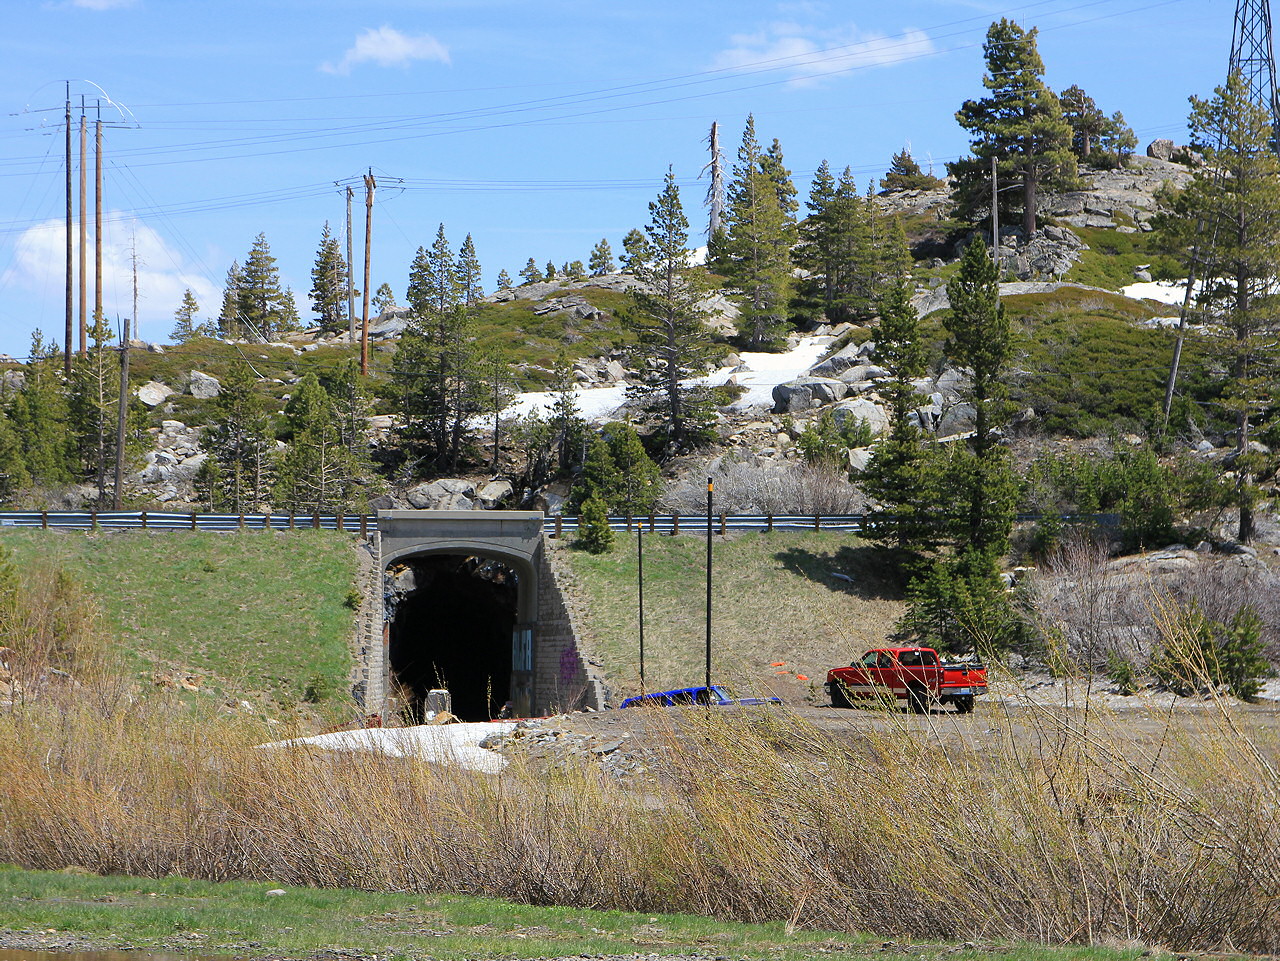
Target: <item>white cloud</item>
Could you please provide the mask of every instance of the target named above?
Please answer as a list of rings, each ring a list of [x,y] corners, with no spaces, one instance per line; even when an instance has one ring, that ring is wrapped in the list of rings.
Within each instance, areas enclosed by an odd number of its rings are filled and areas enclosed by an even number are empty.
[[[838,28],[812,28],[796,22],[775,22],[753,33],[733,35],[730,39],[730,46],[715,56],[713,63],[714,68],[744,71],[771,69],[789,72],[793,85],[805,84],[861,68],[886,67],[933,52],[935,48],[929,37],[922,30],[910,29],[893,36],[859,31],[854,25]]]
[[[133,228],[114,228],[103,248],[103,309],[113,327],[117,317],[132,316],[132,254],[135,247],[138,259],[138,314],[140,322],[136,336],[153,341],[167,341],[175,312],[186,289],[191,289],[200,305],[199,318],[216,317],[221,305],[221,289],[149,227],[140,224]],[[65,293],[62,265],[65,261],[65,229],[63,221],[51,220],[26,229],[15,242],[12,264],[0,279],[0,285],[13,285],[33,292],[45,304],[62,304]],[[88,294],[92,311],[93,285],[93,254],[90,248]],[[112,211],[108,217],[115,222],[128,216]],[[60,323],[56,331],[46,328],[46,336],[56,336],[61,329]]]
[[[408,67],[413,61],[426,60],[450,64],[449,49],[429,34],[410,36],[385,25],[377,29],[367,29],[357,37],[353,46],[347,50],[338,64],[326,63],[320,67],[326,72],[347,76],[355,65],[371,62],[381,67]]]

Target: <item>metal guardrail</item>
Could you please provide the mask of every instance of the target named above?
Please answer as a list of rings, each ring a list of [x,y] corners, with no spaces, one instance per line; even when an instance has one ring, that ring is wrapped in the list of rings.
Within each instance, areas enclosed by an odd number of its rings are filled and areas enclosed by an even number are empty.
[[[307,529],[340,531],[367,536],[378,529],[377,515],[271,514],[198,514],[161,512],[38,511],[32,512],[0,512],[0,527],[94,530],[193,530],[219,532],[242,530],[286,530]],[[720,514],[711,516],[712,533],[787,531],[817,531],[863,533],[871,522],[867,515],[742,515]],[[641,517],[609,516],[609,525],[616,531],[642,531],[659,534],[697,533],[706,531],[706,514],[657,514]],[[576,533],[580,523],[579,516],[547,515],[543,522],[543,533],[557,538]],[[1065,523],[1091,523],[1106,527],[1117,527],[1120,518],[1115,514],[1065,514],[1060,516]],[[1018,514],[1017,522],[1038,522],[1042,514]]]

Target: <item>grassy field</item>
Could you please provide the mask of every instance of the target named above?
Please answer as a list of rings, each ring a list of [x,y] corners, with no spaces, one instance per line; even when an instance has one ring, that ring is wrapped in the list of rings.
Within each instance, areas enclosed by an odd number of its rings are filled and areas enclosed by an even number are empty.
[[[10,549],[21,567],[49,566],[76,578],[98,599],[114,642],[132,672],[149,675],[153,672],[195,677],[195,686],[232,699],[262,694],[284,707],[305,698],[324,700],[345,691],[350,670],[349,644],[355,613],[344,601],[355,586],[356,558],[349,537],[314,531],[222,534],[172,531],[64,532],[6,530],[0,532],[0,544]]]
[[[792,697],[821,685],[828,667],[847,662],[867,648],[883,641],[904,609],[900,585],[886,580],[871,551],[856,538],[839,533],[773,532],[713,538],[712,632],[714,677],[747,693],[777,691]],[[701,535],[644,536],[645,671],[648,690],[700,683],[704,674],[706,607],[706,544]],[[597,556],[569,547],[560,550],[578,582],[577,594],[583,600],[587,645],[602,659],[609,682],[620,694],[639,691],[636,537],[618,534],[613,551]]]
[[[958,961],[976,958],[1046,961],[1089,958],[1098,961],[1127,961],[1141,955],[1138,949],[1049,948],[1031,945],[986,943],[969,948],[932,945],[886,946],[872,937],[790,928],[786,923],[738,924],[689,915],[602,911],[585,908],[529,906],[482,898],[274,886],[269,881],[212,883],[176,878],[101,877],[78,872],[31,872],[0,865],[0,914],[7,929],[35,929],[79,936],[98,948],[144,948],[187,953],[301,957],[328,949],[388,957],[475,958],[527,958],[654,953],[684,953],[786,961],[834,953],[877,956],[888,961],[942,951]],[[284,889],[284,895],[268,896],[266,891]]]

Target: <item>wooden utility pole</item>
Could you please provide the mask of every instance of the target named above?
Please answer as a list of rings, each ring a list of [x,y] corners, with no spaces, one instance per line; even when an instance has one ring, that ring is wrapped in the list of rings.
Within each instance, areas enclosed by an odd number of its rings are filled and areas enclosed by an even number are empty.
[[[131,318],[125,318],[120,349],[121,353],[121,376],[118,403],[117,436],[115,459],[113,510],[122,510],[122,489],[125,449],[128,399],[129,395],[129,354],[131,335]],[[137,257],[136,241],[132,251],[132,274],[133,314],[136,319],[138,294],[137,279]]]
[[[79,206],[79,280],[78,287],[79,353],[82,358],[87,355],[87,201],[86,193],[87,139],[87,118],[82,96],[80,124],[80,159],[79,182],[80,201]]]
[[[72,236],[73,222],[72,156],[71,105],[68,82],[65,104],[65,162],[66,166],[65,193],[65,317],[64,370],[68,376],[71,372],[74,335],[73,258],[73,241]]]
[[[347,271],[347,289],[349,332],[349,343],[354,343],[355,339],[354,286],[354,272],[352,226],[352,215],[353,189],[349,184],[346,188],[346,249]]]
[[[95,294],[95,304],[94,311],[95,323],[101,322],[103,318],[102,276],[103,240],[102,216],[103,212],[102,202],[103,196],[103,164],[102,125],[99,102],[96,106],[98,113],[95,123]]]
[[[368,334],[370,301],[371,247],[372,211],[376,182],[370,168],[364,179],[366,190],[366,218],[363,287],[362,298],[363,303],[361,345],[361,375],[368,375]]]

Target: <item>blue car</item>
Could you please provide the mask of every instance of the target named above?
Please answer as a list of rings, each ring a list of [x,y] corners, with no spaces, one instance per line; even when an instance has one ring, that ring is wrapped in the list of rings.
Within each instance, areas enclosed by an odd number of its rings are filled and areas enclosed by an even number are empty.
[[[715,705],[719,706],[742,705],[782,704],[781,699],[777,697],[759,698],[735,698],[722,687],[714,685],[709,688],[705,686],[693,687],[658,692],[626,698],[619,707],[624,708],[644,705],[653,706]]]

